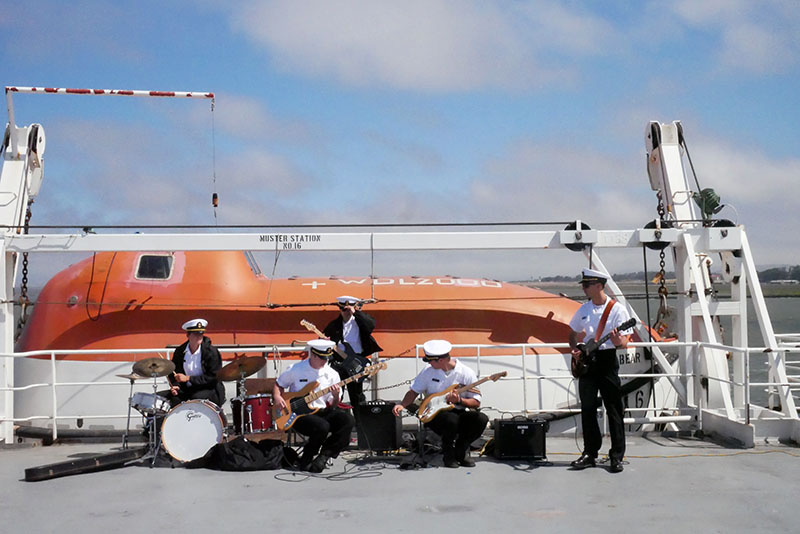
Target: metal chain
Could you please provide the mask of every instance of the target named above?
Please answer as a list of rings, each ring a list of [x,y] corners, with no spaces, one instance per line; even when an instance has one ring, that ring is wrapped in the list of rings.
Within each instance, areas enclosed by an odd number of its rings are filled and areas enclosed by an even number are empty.
[[[413,382],[413,380],[406,380],[401,382],[400,382],[393,385],[380,387],[372,388],[370,388],[376,391],[377,391],[395,388],[396,387],[404,385],[411,385]]]
[[[659,286],[658,291],[660,302],[658,318],[656,325],[656,330],[660,336],[664,334],[667,328],[666,316],[668,313],[668,307],[667,303],[668,291],[666,284],[665,259],[665,250],[663,247],[659,253]],[[657,210],[659,216],[659,220],[663,222],[666,212],[660,190],[657,194],[658,201]]]
[[[660,261],[660,268],[659,272],[660,278],[658,292],[662,300],[662,304],[664,304],[668,293],[666,286],[665,263],[665,250],[662,248],[659,255]],[[658,201],[657,210],[659,216],[659,220],[663,222],[666,212],[661,192],[660,190],[657,194]]]
[[[22,274],[19,303],[21,307],[20,316],[18,320],[15,336],[15,341],[17,341],[21,335],[22,331],[27,319],[27,311],[30,304],[30,300],[28,296],[28,281],[29,263],[28,252],[24,252],[22,260]],[[25,221],[23,229],[24,234],[29,234],[29,226],[32,215],[32,211],[31,207],[34,201],[33,199],[29,199],[27,205]]]

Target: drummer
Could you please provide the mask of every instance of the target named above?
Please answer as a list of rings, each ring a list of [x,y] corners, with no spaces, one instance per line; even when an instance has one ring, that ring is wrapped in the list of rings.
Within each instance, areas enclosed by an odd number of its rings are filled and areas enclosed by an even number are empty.
[[[335,343],[328,340],[318,339],[307,342],[310,354],[308,358],[297,363],[282,373],[277,379],[273,389],[273,401],[278,408],[285,409],[288,402],[282,397],[285,392],[298,392],[312,382],[318,382],[317,389],[331,388],[330,392],[310,403],[309,408],[319,408],[318,412],[299,417],[292,427],[298,432],[308,437],[298,465],[299,469],[315,473],[323,472],[329,459],[335,458],[349,445],[350,435],[355,422],[351,413],[338,407],[341,395],[338,374],[328,364],[329,359],[333,356]]]
[[[183,324],[182,328],[186,333],[188,340],[178,347],[173,354],[172,361],[175,365],[175,371],[167,377],[171,386],[169,393],[170,406],[175,406],[187,400],[200,399],[208,400],[221,407],[225,399],[225,392],[224,385],[216,376],[222,365],[220,353],[212,344],[210,339],[204,335],[208,322],[204,319],[193,319]]]

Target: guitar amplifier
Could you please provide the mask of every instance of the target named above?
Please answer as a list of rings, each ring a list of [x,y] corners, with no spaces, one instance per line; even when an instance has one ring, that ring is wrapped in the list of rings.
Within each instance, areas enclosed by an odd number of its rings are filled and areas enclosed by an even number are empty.
[[[521,459],[546,460],[546,450],[545,441],[546,433],[549,428],[549,423],[543,420],[518,417],[510,419],[496,419],[493,424],[494,428],[494,454],[499,459]]]
[[[402,420],[393,414],[392,409],[396,402],[379,400],[359,404],[359,415],[357,423],[357,430],[358,448],[362,450],[381,451],[399,450],[402,440]]]

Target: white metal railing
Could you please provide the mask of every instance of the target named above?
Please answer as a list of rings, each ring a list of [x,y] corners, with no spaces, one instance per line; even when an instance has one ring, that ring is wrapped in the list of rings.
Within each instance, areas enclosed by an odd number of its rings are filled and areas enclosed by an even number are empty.
[[[94,387],[104,386],[121,387],[130,387],[129,382],[113,381],[82,381],[58,382],[58,374],[57,357],[72,355],[131,355],[131,360],[119,360],[115,362],[133,364],[142,359],[140,355],[153,355],[167,360],[173,349],[155,348],[153,349],[104,349],[82,350],[43,350],[6,354],[0,354],[0,357],[19,359],[45,356],[50,360],[51,381],[35,383],[11,387],[0,387],[0,392],[18,392],[46,388],[51,388],[51,413],[24,417],[0,415],[0,428],[14,423],[47,420],[52,423],[52,436],[54,440],[58,438],[57,421],[81,419],[85,420],[100,419],[126,419],[130,414],[108,414],[94,415],[84,414],[58,415],[58,388],[79,386]],[[275,345],[253,346],[245,347],[229,347],[217,348],[222,353],[258,353],[275,355],[290,352],[303,352],[305,347],[288,345]],[[158,383],[167,386],[166,380],[162,378]],[[280,358],[272,358],[276,365]]]
[[[751,355],[764,352],[766,348],[747,348],[699,342],[643,342],[629,344],[631,348],[650,347],[659,347],[668,351],[681,348],[691,349],[693,369],[700,369],[699,362],[704,355],[704,348],[743,353],[746,370],[743,382],[685,372],[620,374],[621,378],[650,378],[655,381],[664,378],[675,378],[696,383],[695,398],[686,400],[682,406],[654,406],[625,408],[628,413],[644,413],[644,417],[626,417],[625,424],[682,422],[699,419],[699,413],[703,406],[703,397],[699,386],[701,378],[714,380],[730,385],[744,388],[744,403],[746,422],[750,421],[750,388],[755,387],[777,388],[784,386],[798,386],[796,382],[779,383],[773,382],[754,382],[750,380],[749,363]],[[129,383],[102,381],[58,382],[58,356],[74,355],[111,354],[130,355],[131,359],[119,361],[134,363],[144,355],[154,355],[165,358],[171,353],[171,349],[156,348],[146,349],[49,350],[7,354],[0,354],[0,357],[19,359],[46,356],[50,361],[51,381],[26,384],[13,387],[0,387],[1,392],[18,392],[48,387],[51,392],[51,414],[37,414],[22,418],[10,416],[6,413],[0,419],[0,425],[39,420],[49,420],[52,424],[53,440],[58,438],[58,421],[68,419],[104,419],[127,418],[128,414],[94,415],[58,415],[58,388],[70,386],[103,387],[129,387]],[[529,376],[529,358],[566,357],[560,352],[537,354],[528,352],[532,349],[556,349],[567,350],[569,346],[565,343],[527,343],[520,344],[485,345],[477,344],[454,344],[453,349],[474,352],[476,371],[480,377],[482,360],[498,357],[497,351],[511,351],[501,356],[519,356],[521,376],[503,378],[502,381],[520,381],[522,390],[523,414],[562,413],[580,413],[578,408],[558,408],[554,406],[543,406],[540,398],[539,409],[528,410],[529,385],[534,382],[540,384],[544,381],[558,382],[575,380],[566,369],[558,374],[545,374],[537,373]],[[281,353],[304,351],[303,347],[282,345],[262,345],[264,346],[226,347],[219,350],[224,353],[258,353],[274,356],[271,360],[277,376]],[[415,371],[420,370],[422,345],[416,345],[415,360]],[[681,415],[655,415],[665,410],[673,410],[681,407]],[[779,351],[786,353],[800,353],[800,348],[784,346]],[[492,351],[492,356],[486,356],[485,351]],[[650,417],[646,412],[654,412]]]

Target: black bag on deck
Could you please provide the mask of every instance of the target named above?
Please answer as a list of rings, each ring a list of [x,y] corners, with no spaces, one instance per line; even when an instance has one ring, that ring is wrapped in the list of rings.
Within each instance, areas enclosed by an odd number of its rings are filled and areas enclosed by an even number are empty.
[[[206,468],[225,471],[239,471],[272,470],[290,467],[292,455],[296,457],[296,453],[278,440],[263,440],[259,442],[248,441],[240,436],[230,441],[216,444],[202,457],[187,463],[186,468]]]

